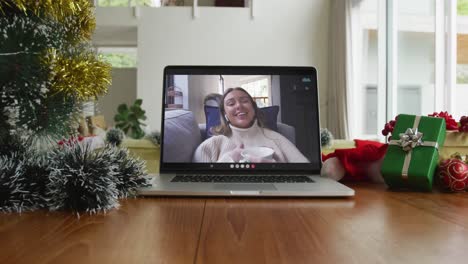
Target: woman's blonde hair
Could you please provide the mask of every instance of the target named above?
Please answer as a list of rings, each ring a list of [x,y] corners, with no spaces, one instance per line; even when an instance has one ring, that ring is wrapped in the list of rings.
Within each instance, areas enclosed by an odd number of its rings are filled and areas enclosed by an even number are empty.
[[[215,127],[213,127],[213,133],[217,135],[223,135],[228,136],[228,137],[232,135],[232,131],[229,125],[229,122],[225,117],[226,114],[224,106],[224,101],[227,95],[232,92],[237,90],[246,93],[250,101],[253,106],[255,113],[254,119],[253,122],[255,122],[255,118],[257,121],[259,126],[263,128],[264,127],[265,127],[264,117],[262,111],[260,111],[256,103],[251,96],[247,91],[240,87],[236,87],[234,88],[230,88],[225,91],[222,97],[222,99],[219,105],[220,117],[221,124]]]

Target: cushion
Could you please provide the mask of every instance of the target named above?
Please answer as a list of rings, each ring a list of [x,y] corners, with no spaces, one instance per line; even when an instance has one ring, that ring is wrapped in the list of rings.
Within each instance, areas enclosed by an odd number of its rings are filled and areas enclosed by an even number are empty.
[[[276,131],[278,131],[277,122],[277,118],[279,111],[279,106],[268,106],[270,107],[266,107],[260,108],[260,110],[263,114],[264,116],[265,126],[270,129]]]
[[[211,129],[212,128],[217,126],[220,125],[220,116],[219,107],[215,106],[211,106],[205,105],[204,108],[206,121],[206,125],[205,129],[207,138],[213,136]]]
[[[209,139],[213,134],[211,128],[215,127],[220,125],[220,114],[219,107],[213,106],[209,106],[205,105],[204,107],[206,122],[206,134]],[[267,107],[259,108],[259,109],[264,115],[265,126],[271,130],[278,131],[277,122],[277,118],[279,111],[279,106],[271,106]]]
[[[183,110],[171,110],[165,112],[164,127],[164,136],[163,157],[165,162],[191,162],[193,154],[196,148],[201,142],[201,136],[199,128],[191,111]]]

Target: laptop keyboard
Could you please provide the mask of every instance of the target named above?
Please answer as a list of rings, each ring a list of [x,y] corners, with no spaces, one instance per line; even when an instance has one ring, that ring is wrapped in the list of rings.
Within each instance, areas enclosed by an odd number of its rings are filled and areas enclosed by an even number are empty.
[[[314,181],[307,176],[299,175],[277,176],[266,176],[258,175],[252,176],[244,175],[246,176],[220,175],[178,175],[172,179],[171,182],[202,182],[225,183],[313,183]]]

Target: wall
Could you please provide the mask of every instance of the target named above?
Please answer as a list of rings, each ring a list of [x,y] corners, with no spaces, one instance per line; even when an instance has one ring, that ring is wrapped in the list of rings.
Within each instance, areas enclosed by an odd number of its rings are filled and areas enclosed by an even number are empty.
[[[225,8],[199,7],[199,18],[192,19],[192,9],[188,7],[142,8],[138,24],[138,80],[137,95],[145,101],[161,102],[163,78],[163,70],[166,65],[256,65],[315,66],[318,70],[319,88],[321,107],[322,126],[327,126],[324,122],[326,110],[325,99],[327,83],[328,51],[328,30],[329,0],[298,0],[294,1],[272,0],[256,0],[255,5],[256,16],[252,19],[249,8]],[[158,102],[150,105],[144,105],[147,111],[148,121],[152,128],[160,128],[161,106]]]
[[[196,119],[197,123],[206,123],[205,120],[206,120],[204,112],[204,107],[203,103],[206,95],[213,93],[218,93],[219,77],[215,76],[197,75],[192,75],[188,77],[189,87],[193,90],[191,95],[189,90],[188,94],[190,110],[193,111],[194,115]]]
[[[113,118],[117,112],[118,105],[122,103],[133,104],[136,99],[136,92],[137,72],[136,68],[112,68],[112,83],[109,89],[108,94],[98,100],[98,109],[104,116],[108,126],[113,126],[114,124]],[[143,100],[143,109],[148,105],[152,103],[147,100]]]
[[[96,27],[92,37],[92,43],[96,46],[137,46],[137,18],[135,15],[135,9],[128,7],[96,7],[95,11],[96,23]]]

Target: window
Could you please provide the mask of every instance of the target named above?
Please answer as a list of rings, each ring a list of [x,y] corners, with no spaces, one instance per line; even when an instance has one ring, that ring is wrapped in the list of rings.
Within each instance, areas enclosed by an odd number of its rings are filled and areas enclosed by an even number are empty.
[[[242,81],[241,87],[245,89],[252,97],[257,104],[258,107],[265,107],[271,105],[270,97],[271,93],[271,78],[268,76],[261,76],[253,79]]]
[[[382,124],[385,123],[385,72],[385,39],[381,36],[385,34],[384,14],[380,10],[385,7],[385,1],[367,0],[351,1],[352,14],[351,16],[352,44],[353,91],[350,97],[350,103],[352,108],[352,115],[349,123],[350,135],[351,138],[360,138],[377,139]]]
[[[390,105],[389,110],[391,118],[401,113],[420,115],[426,115],[435,111],[435,106],[435,0],[428,0],[406,1],[399,0],[395,2],[393,13],[394,21],[390,26],[393,27],[393,43],[395,43],[389,57],[390,62],[396,66],[389,76],[392,78],[391,95],[389,99],[397,102]]]
[[[383,138],[379,133],[386,121],[401,113],[424,115],[437,111],[449,111],[456,119],[468,114],[468,105],[465,100],[468,96],[468,0],[416,0],[412,1],[394,0],[351,0],[351,46],[353,77],[349,104],[353,113],[349,123],[350,137],[355,138]]]
[[[113,68],[137,68],[137,48],[118,48],[114,47],[110,48],[105,47],[101,47],[97,49],[97,50],[104,60],[112,65]]]
[[[457,5],[457,48],[456,71],[456,79],[455,98],[453,115],[457,120],[464,115],[468,115],[468,105],[466,102],[466,98],[468,98],[468,0],[458,0]]]

